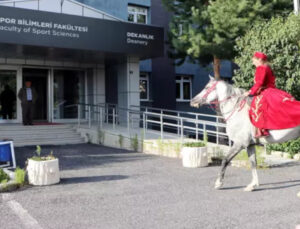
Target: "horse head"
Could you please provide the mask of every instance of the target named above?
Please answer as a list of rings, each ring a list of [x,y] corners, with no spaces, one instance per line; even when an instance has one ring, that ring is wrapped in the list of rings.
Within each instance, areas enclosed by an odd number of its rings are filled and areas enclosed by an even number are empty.
[[[209,104],[216,100],[218,97],[216,89],[217,85],[219,81],[215,80],[213,77],[209,76],[210,80],[209,81],[206,85],[204,89],[193,98],[192,99],[190,103],[190,105],[197,108],[205,104]]]

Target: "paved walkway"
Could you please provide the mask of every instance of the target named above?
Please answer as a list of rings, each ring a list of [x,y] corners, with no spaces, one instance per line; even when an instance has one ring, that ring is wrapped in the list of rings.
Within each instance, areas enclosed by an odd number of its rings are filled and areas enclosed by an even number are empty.
[[[251,178],[251,172],[240,168],[228,167],[224,190],[214,190],[213,186],[219,167],[211,167],[195,169],[182,168],[180,160],[153,156],[99,146],[83,144],[71,146],[43,147],[44,151],[48,152],[53,149],[55,155],[59,156],[62,180],[59,185],[43,187],[28,187],[23,190],[7,194],[0,194],[0,215],[2,220],[0,228],[10,229],[21,228],[35,228],[54,229],[72,228],[105,229],[126,228],[130,229],[141,228],[149,229],[164,228],[176,229],[187,228],[203,229],[210,228],[226,228],[261,229],[271,228],[294,229],[296,225],[300,223],[300,199],[296,196],[300,189],[300,165],[262,170],[258,170],[261,186],[257,191],[251,193],[243,192],[243,187],[249,183]],[[16,148],[16,153],[19,164],[34,151],[34,148]]]

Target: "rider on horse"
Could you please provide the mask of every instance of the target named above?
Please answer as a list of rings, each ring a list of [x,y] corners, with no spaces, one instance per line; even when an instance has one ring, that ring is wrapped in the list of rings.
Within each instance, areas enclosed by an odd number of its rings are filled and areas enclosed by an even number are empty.
[[[291,128],[300,125],[300,102],[295,100],[291,95],[284,91],[277,89],[275,83],[275,76],[272,70],[267,61],[268,59],[267,55],[261,52],[255,52],[252,59],[253,63],[256,67],[254,82],[254,86],[250,90],[243,95],[248,96],[254,96],[249,113],[251,121],[256,128],[256,132],[255,137],[269,136],[269,130],[274,130]]]

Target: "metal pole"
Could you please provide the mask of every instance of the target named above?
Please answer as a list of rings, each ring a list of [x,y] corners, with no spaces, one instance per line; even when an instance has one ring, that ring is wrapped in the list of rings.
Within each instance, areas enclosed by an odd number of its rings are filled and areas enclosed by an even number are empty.
[[[130,111],[127,111],[127,125],[128,133],[130,136]]]
[[[88,123],[89,121],[89,128],[91,128],[91,106],[88,106],[89,118]]]
[[[100,107],[100,126],[101,130],[103,126],[103,109],[104,108]]]
[[[198,142],[198,115],[196,115],[196,139]]]
[[[183,141],[183,134],[184,130],[183,125],[183,118],[179,119],[181,120],[181,141]]]
[[[147,122],[147,116],[145,116],[146,119],[143,120],[147,123],[146,124],[145,128],[147,131],[148,126]],[[148,112],[148,108],[147,106],[145,112],[147,113]]]
[[[177,118],[178,122],[177,120],[177,133],[179,137],[180,134],[179,122],[180,120],[180,113],[177,113],[178,120]]]
[[[115,129],[115,108],[113,108],[113,129]]]
[[[206,129],[206,124],[203,124],[203,141],[205,140],[204,137],[205,139]]]
[[[299,0],[294,0],[294,11],[295,15],[298,15],[299,11]]]
[[[78,128],[80,125],[80,121],[81,111],[80,113],[81,107],[79,103],[78,105]]]
[[[143,113],[143,126],[144,138],[145,140],[146,132],[147,125],[146,120],[146,113]]]
[[[216,143],[218,146],[219,142],[219,118],[217,118],[217,122],[216,135],[216,139],[217,141]]]
[[[163,139],[163,120],[162,113],[160,114],[160,118],[161,132],[161,139]]]

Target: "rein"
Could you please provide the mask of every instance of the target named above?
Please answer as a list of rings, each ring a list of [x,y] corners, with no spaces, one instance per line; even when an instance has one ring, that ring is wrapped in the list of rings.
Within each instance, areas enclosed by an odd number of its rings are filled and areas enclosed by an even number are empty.
[[[246,99],[244,97],[241,101],[237,101],[237,102],[232,110],[233,111],[227,112],[231,114],[225,119],[224,118],[225,122],[226,122],[230,119],[237,109],[239,113],[244,107],[246,103]],[[220,105],[225,102],[226,102],[235,97],[243,97],[238,95],[236,96],[230,96],[220,101],[216,100],[210,103],[210,105],[212,104],[216,105]],[[216,81],[211,87],[207,89],[206,93],[204,94],[202,98],[205,99],[206,99],[211,92],[215,89],[218,83],[218,81]],[[212,107],[211,105],[212,109],[215,109]],[[239,104],[239,106],[236,105]]]

